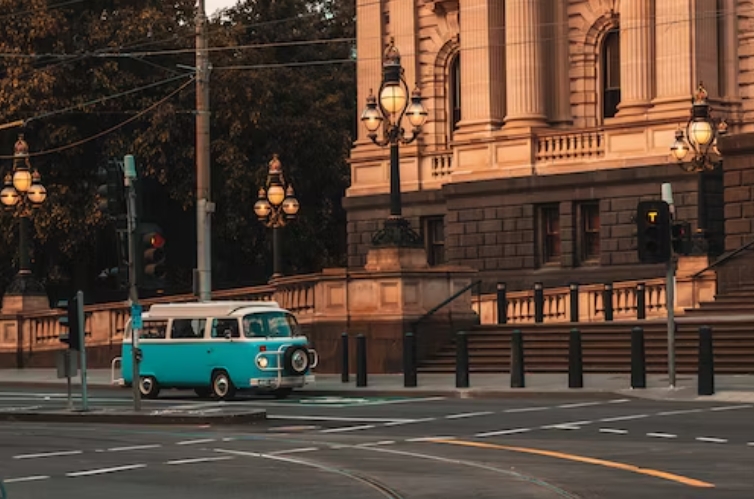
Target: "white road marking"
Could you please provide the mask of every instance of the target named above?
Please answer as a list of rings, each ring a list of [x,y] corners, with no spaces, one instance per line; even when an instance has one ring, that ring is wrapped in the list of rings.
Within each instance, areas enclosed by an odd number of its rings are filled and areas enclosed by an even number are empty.
[[[15,483],[45,480],[50,478],[50,476],[45,476],[39,475],[41,476],[31,476],[14,478],[4,479],[2,482],[6,484]]]
[[[607,402],[611,404],[626,403],[631,401],[631,399],[617,399]]]
[[[576,408],[587,407],[591,406],[602,405],[602,402],[586,402],[582,403],[578,403],[566,404],[558,405],[557,408],[567,409],[570,408]]]
[[[191,464],[209,462],[221,461],[233,459],[233,457],[229,456],[219,456],[217,457],[208,457],[187,459],[167,461],[166,464],[169,465],[174,465]]]
[[[677,435],[673,434],[658,432],[651,432],[646,434],[646,436],[650,437],[659,438],[669,438],[667,439],[673,438],[677,438]]]
[[[729,410],[748,409],[754,407],[754,406],[749,404],[747,405],[726,406],[714,407],[709,410],[711,411],[724,411]]]
[[[526,407],[522,408],[518,408],[508,409],[502,412],[507,413],[518,413],[531,412],[547,410],[551,409],[551,407]]]
[[[578,430],[583,429],[579,426],[575,426],[571,424],[555,424],[553,425],[548,425],[540,427],[540,429],[548,429],[569,430]]]
[[[698,441],[710,443],[726,443],[729,441],[726,439],[724,439],[712,437],[697,437],[696,440]]]
[[[532,429],[528,428],[518,428],[516,429],[509,429],[505,430],[495,431],[480,433],[476,434],[475,436],[480,438],[493,436],[513,434],[529,432]]]
[[[31,459],[40,458],[55,457],[75,455],[81,454],[84,452],[80,450],[73,451],[62,451],[42,453],[31,454],[19,455],[13,456],[13,459]]]
[[[66,473],[66,476],[71,478],[80,477],[91,476],[95,475],[119,472],[132,470],[144,468],[148,465],[144,464],[135,464],[133,465],[129,465],[107,468],[103,468],[91,470],[76,472]]]
[[[747,445],[750,446],[754,446],[754,442],[748,442]]]
[[[237,440],[233,437],[226,437],[221,440],[224,442],[228,442]]]
[[[407,439],[404,441],[409,442],[430,442],[438,440],[451,440],[455,439],[455,437],[447,436],[436,436],[434,437],[423,437]]]
[[[636,415],[632,415],[613,417],[600,419],[597,421],[604,422],[609,422],[624,421],[629,420],[640,419],[650,417],[646,414],[640,414]]]
[[[299,453],[315,451],[319,450],[319,448],[317,447],[306,447],[304,448],[300,448],[283,450],[271,452],[267,453],[270,455],[277,455],[293,453]]]
[[[605,428],[601,428],[598,430],[602,433],[619,434],[627,434],[628,432],[627,430],[619,429]]]
[[[422,422],[427,422],[434,421],[437,419],[435,418],[421,418],[423,419],[405,420],[394,421],[387,423],[383,425],[387,427],[392,426],[396,426],[408,424],[412,424]]]
[[[445,416],[445,419],[458,419],[491,415],[495,413],[488,411],[481,411],[483,412],[478,412],[464,413],[456,414]]]
[[[140,445],[121,447],[115,447],[107,449],[107,451],[112,452],[130,451],[151,449],[163,447],[159,444],[149,444],[147,445]]]
[[[680,415],[685,414],[698,413],[704,411],[701,409],[686,409],[688,410],[684,410],[666,411],[657,413],[656,416],[665,416]]]
[[[214,449],[214,452],[222,453],[241,456],[256,457],[261,457],[264,456],[260,453],[244,451],[240,451],[225,449]]]
[[[356,447],[368,447],[386,445],[391,445],[397,443],[394,441],[390,440],[387,440],[383,441],[373,442],[361,444],[356,445]]]
[[[342,417],[320,416],[301,416],[293,415],[289,416],[285,415],[268,415],[267,419],[293,420],[316,421],[350,422],[379,423],[390,423],[394,422],[409,423],[419,420],[394,418],[375,418],[353,417]]]
[[[363,430],[375,428],[375,425],[358,425],[360,426],[355,426],[335,428],[325,430],[321,430],[321,433],[333,433],[346,432]]]
[[[193,440],[189,440],[177,442],[176,445],[191,445],[205,443],[209,443],[214,442],[217,440],[215,439],[197,439]]]

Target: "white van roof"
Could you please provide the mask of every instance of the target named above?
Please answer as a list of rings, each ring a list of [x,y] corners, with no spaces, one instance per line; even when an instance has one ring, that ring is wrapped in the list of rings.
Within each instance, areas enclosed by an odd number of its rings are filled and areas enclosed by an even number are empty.
[[[191,318],[196,317],[200,318],[209,317],[238,316],[256,312],[272,310],[282,310],[276,301],[212,301],[210,302],[195,302],[181,303],[155,304],[151,306],[147,314],[143,314],[151,319],[158,318],[165,318],[178,317]]]

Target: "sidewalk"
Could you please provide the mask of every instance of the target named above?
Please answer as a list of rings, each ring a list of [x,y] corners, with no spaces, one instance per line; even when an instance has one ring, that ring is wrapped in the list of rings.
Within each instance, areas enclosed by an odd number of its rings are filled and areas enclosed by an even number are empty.
[[[464,398],[520,397],[550,395],[580,397],[585,395],[610,397],[617,396],[665,400],[754,403],[754,375],[718,375],[715,380],[716,392],[713,396],[697,396],[697,377],[693,375],[678,375],[675,389],[669,389],[667,375],[647,375],[647,389],[630,389],[630,376],[626,374],[585,374],[583,389],[569,389],[567,373],[527,373],[525,378],[526,388],[510,388],[510,378],[508,373],[493,374],[471,374],[469,389],[455,389],[455,376],[451,374],[426,374],[418,376],[418,386],[414,388],[404,388],[402,374],[384,375],[370,374],[367,387],[355,387],[355,374],[350,377],[349,383],[342,383],[339,374],[317,374],[315,383],[299,391],[310,395],[343,396],[440,396]],[[61,388],[65,387],[65,379],[57,379],[56,371],[51,369],[2,369],[0,373],[0,386],[11,387],[27,386]],[[88,370],[88,387],[121,389],[111,384],[110,370],[104,369]],[[73,383],[78,386],[78,376]]]

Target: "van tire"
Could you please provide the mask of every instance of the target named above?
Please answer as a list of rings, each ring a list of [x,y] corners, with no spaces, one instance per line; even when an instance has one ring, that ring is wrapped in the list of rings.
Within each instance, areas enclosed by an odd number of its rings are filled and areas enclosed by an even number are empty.
[[[160,388],[159,384],[156,379],[152,376],[143,376],[140,380],[139,387],[140,393],[144,398],[149,399],[154,399],[158,398],[160,392]]]
[[[232,400],[235,396],[236,390],[227,372],[223,370],[215,370],[212,375],[211,392],[214,397],[220,400]]]

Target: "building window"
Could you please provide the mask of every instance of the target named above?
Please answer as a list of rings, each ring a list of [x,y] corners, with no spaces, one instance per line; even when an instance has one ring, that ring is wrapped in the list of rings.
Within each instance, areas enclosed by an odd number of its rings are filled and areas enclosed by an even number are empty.
[[[460,55],[456,55],[450,66],[449,93],[450,99],[449,106],[451,114],[451,130],[452,132],[456,130],[461,119],[461,82]]]
[[[428,217],[424,219],[423,227],[425,247],[427,253],[428,263],[431,266],[441,265],[445,263],[444,250],[444,217],[439,216],[435,217]]]
[[[610,118],[616,116],[618,105],[621,99],[620,80],[620,38],[618,29],[612,29],[605,36],[602,53],[602,84],[603,118]]]
[[[542,264],[552,264],[560,262],[561,252],[561,241],[560,228],[559,205],[547,205],[540,207],[539,211],[541,248],[540,252]]]
[[[579,205],[580,231],[579,235],[580,251],[580,261],[584,263],[599,261],[600,255],[600,215],[598,202],[590,202]]]

